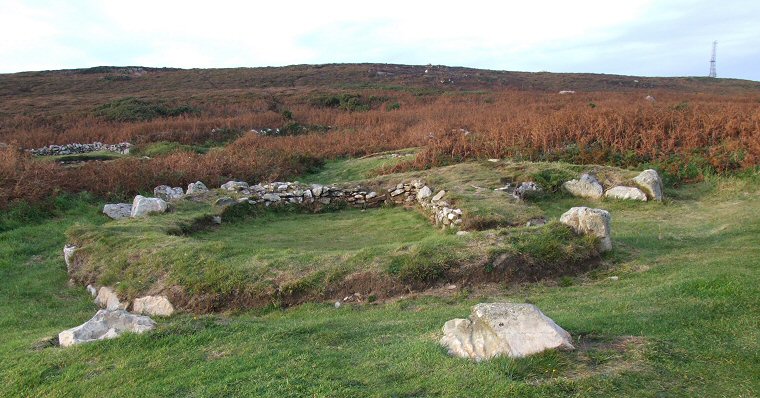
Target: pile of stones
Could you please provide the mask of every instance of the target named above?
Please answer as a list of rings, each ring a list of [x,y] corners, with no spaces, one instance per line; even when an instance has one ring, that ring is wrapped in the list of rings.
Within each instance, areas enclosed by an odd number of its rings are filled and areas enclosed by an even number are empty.
[[[80,154],[98,151],[108,151],[121,154],[128,154],[132,146],[130,143],[126,142],[115,144],[105,144],[98,142],[93,142],[95,143],[87,144],[74,143],[63,145],[50,145],[42,148],[28,149],[29,152],[36,156],[47,156],[70,155]]]
[[[584,174],[578,179],[574,179],[566,182],[562,185],[568,192],[574,196],[595,199],[599,199],[603,197],[614,199],[646,201],[650,200],[663,201],[663,184],[661,179],[657,172],[651,168],[642,172],[632,180],[633,186],[615,186],[605,190],[604,186],[592,174]]]

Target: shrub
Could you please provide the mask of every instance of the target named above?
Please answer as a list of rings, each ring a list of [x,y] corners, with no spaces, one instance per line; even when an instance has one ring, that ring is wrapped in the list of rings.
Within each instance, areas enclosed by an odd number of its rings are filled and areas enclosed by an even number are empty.
[[[153,102],[141,100],[133,97],[128,97],[109,102],[94,109],[96,115],[110,121],[125,122],[146,121],[161,117],[170,117],[193,113],[196,111],[189,106],[185,105],[171,107],[161,102]]]

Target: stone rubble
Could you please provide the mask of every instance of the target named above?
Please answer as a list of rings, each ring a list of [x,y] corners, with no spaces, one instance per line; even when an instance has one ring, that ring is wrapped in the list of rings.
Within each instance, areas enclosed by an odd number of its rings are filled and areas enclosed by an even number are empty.
[[[83,324],[59,333],[58,338],[60,346],[67,347],[78,344],[117,337],[126,332],[141,333],[151,330],[155,327],[155,322],[147,316],[134,315],[124,310],[99,310],[94,317]]]
[[[440,339],[440,344],[447,348],[450,355],[480,361],[499,356],[507,356],[513,358],[519,358],[539,353],[551,349],[561,349],[570,350],[574,349],[570,334],[545,315],[535,306],[531,304],[499,303],[481,303],[473,307],[469,319],[454,319],[447,321],[443,327],[444,336]]]
[[[55,156],[80,154],[98,151],[108,151],[123,154],[129,154],[132,145],[126,142],[108,145],[100,142],[93,142],[95,143],[88,144],[74,143],[62,145],[51,145],[44,147],[26,150],[36,156]]]

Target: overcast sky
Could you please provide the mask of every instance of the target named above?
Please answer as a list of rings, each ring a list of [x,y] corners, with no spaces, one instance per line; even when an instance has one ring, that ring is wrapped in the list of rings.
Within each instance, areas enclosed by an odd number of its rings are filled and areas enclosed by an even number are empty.
[[[707,76],[713,39],[718,41],[717,76],[760,80],[760,0],[713,0],[493,1],[336,1],[175,1],[155,0],[101,1],[0,0],[0,72],[73,68],[109,65],[167,66],[185,68],[275,66],[299,64],[371,62],[413,64],[436,64],[505,70],[565,72],[592,72],[652,76]]]

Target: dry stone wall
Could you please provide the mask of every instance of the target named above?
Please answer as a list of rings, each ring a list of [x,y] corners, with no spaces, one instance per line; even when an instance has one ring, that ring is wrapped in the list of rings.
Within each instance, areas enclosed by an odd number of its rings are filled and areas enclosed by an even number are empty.
[[[49,156],[70,155],[88,153],[102,150],[122,154],[129,154],[132,145],[130,143],[126,142],[114,144],[104,144],[100,142],[96,142],[88,144],[74,143],[62,145],[51,145],[44,147],[27,150],[34,155],[39,156]]]

